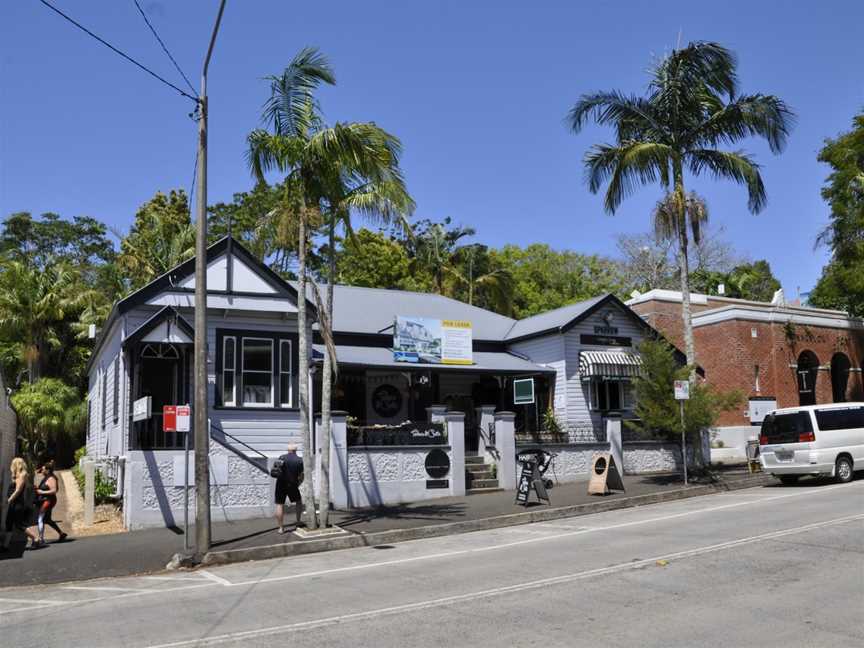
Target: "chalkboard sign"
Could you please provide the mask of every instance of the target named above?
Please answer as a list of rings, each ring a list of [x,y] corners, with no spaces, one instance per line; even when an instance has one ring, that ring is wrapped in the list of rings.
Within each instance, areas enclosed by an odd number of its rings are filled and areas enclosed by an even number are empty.
[[[533,468],[532,464],[527,463],[523,463],[522,469],[517,487],[516,504],[527,505],[532,481]]]

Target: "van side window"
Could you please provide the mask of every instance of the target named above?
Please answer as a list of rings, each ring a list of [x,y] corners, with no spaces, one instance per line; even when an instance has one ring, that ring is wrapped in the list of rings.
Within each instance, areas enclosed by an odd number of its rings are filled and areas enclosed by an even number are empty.
[[[815,414],[820,430],[827,431],[854,428],[860,428],[864,427],[864,408],[855,408],[829,409],[820,410],[816,410]]]

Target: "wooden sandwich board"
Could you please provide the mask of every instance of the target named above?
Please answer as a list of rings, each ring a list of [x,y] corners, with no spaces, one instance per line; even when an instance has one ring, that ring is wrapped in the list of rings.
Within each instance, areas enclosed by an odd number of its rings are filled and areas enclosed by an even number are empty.
[[[591,472],[588,489],[588,494],[608,495],[611,489],[625,491],[621,475],[610,452],[603,452],[594,456],[591,467]]]

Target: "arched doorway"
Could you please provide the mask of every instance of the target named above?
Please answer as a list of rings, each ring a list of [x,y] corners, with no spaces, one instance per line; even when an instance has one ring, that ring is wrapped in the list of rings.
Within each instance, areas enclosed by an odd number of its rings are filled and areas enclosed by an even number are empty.
[[[817,356],[813,352],[808,350],[801,353],[798,358],[797,367],[797,377],[799,396],[799,404],[803,406],[816,404],[816,385],[818,374],[819,361]]]
[[[831,381],[833,402],[838,403],[847,401],[847,388],[849,379],[851,364],[849,359],[844,353],[838,352],[833,355],[831,361]]]

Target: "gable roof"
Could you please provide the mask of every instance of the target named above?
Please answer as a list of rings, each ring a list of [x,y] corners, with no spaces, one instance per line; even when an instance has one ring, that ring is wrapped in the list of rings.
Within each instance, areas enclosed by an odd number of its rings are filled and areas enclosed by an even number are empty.
[[[190,340],[194,340],[194,328],[178,312],[173,306],[166,306],[159,311],[142,324],[122,342],[123,347],[134,344],[143,340],[152,332],[158,329],[162,324],[166,324],[166,337],[172,338],[171,329],[172,325]]]
[[[183,285],[187,279],[194,276],[196,259],[194,256],[114,304],[97,338],[86,368],[88,373],[104,342],[106,336],[121,315],[136,307],[147,304],[149,300],[166,291],[194,292],[192,288]],[[225,236],[208,246],[205,265],[209,267],[212,262],[230,252],[233,258],[237,258],[260,279],[273,289],[272,293],[253,294],[257,297],[267,296],[288,298],[296,305],[298,293],[295,287],[259,260],[238,241],[231,236]],[[245,294],[234,291],[207,289],[208,294],[225,294],[240,295]],[[306,300],[312,321],[317,317],[317,310],[313,302]]]

